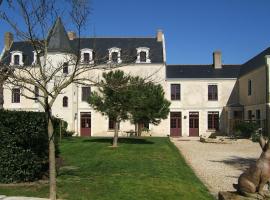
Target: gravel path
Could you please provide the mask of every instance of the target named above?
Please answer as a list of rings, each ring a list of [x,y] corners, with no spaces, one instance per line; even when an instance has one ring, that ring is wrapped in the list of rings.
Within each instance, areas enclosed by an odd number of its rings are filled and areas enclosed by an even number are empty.
[[[250,163],[255,162],[259,157],[261,153],[260,147],[258,143],[254,143],[249,140],[242,140],[232,141],[231,144],[223,144],[203,143],[199,142],[197,138],[171,138],[171,140],[176,146],[184,157],[189,165],[191,166],[197,175],[204,183],[208,188],[213,195],[216,197],[219,191],[230,191],[234,190],[232,184],[237,183],[237,179],[244,169],[248,167]]]

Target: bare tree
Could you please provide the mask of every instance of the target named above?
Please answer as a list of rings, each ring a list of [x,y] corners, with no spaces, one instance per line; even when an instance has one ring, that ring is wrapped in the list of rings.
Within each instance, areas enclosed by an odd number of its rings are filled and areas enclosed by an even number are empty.
[[[6,79],[7,79],[8,73],[8,69],[3,67],[1,68],[0,66],[0,109],[3,109],[4,100],[3,89],[3,85]]]
[[[27,41],[32,48],[35,56],[34,62],[28,65],[21,65],[14,66],[7,64],[2,64],[1,68],[5,68],[12,71],[5,81],[5,85],[20,88],[21,95],[28,99],[35,99],[41,104],[46,114],[49,143],[49,167],[50,189],[50,200],[56,200],[56,180],[55,157],[54,130],[52,122],[52,114],[51,109],[57,97],[64,89],[73,83],[83,82],[87,85],[86,81],[90,82],[89,77],[84,76],[85,72],[95,68],[95,64],[89,64],[81,65],[79,58],[79,50],[80,40],[75,51],[68,42],[63,46],[65,56],[61,61],[55,62],[51,57],[50,52],[56,50],[57,36],[65,31],[60,18],[56,17],[60,15],[69,15],[73,22],[80,39],[81,29],[85,24],[90,12],[90,4],[89,0],[66,0],[62,2],[53,0],[14,0],[10,6],[9,10],[1,10],[0,17],[4,20],[12,27],[18,39],[23,41]],[[66,75],[63,74],[63,70],[66,66],[66,62],[72,68],[71,72]],[[15,13],[20,15],[19,24],[13,21],[12,15]],[[36,87],[40,91],[38,99],[36,97]],[[64,32],[64,38],[60,38],[68,41],[68,36]],[[0,85],[5,80],[1,77]],[[56,19],[53,28],[50,28]],[[1,87],[0,96],[3,90]]]

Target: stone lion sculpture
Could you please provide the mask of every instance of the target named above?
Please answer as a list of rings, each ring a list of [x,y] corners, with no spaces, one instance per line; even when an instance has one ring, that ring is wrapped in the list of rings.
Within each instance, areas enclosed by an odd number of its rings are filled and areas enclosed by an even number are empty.
[[[238,184],[234,184],[234,188],[237,189],[238,193],[244,196],[251,197],[256,197],[260,196],[261,198],[259,199],[269,198],[270,196],[269,192],[265,191],[263,191],[264,186],[267,184],[270,178],[270,140],[266,141],[263,137],[264,136],[260,136],[259,143],[262,149],[262,152],[259,158],[256,162],[256,163],[250,166],[247,170],[242,173],[238,179]]]

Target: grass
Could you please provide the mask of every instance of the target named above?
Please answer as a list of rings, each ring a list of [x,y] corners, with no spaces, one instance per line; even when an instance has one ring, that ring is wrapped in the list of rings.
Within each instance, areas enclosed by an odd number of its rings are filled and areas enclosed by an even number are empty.
[[[181,199],[194,200],[198,199],[202,200],[213,199],[206,188],[195,175],[179,153],[175,146],[170,142],[168,138],[162,138],[120,139],[118,148],[110,148],[111,139],[103,138],[93,138],[89,139],[75,138],[63,140],[60,148],[62,156],[64,160],[64,165],[61,169],[57,178],[58,198],[76,200],[177,200]],[[48,197],[48,184],[35,184],[0,186],[0,194],[11,195],[17,195],[43,197]]]

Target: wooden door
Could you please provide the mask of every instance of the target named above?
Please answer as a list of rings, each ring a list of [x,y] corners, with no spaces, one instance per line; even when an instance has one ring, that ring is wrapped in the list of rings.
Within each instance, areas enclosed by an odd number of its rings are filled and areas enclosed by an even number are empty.
[[[189,136],[199,136],[199,112],[190,112],[189,115]]]
[[[182,123],[181,118],[181,112],[171,112],[170,115],[170,136],[173,137],[178,137],[182,135],[181,130],[181,124],[182,126],[181,121]]]
[[[89,136],[91,136],[91,114],[90,112],[88,113],[81,113],[81,132],[80,132],[82,137]]]

